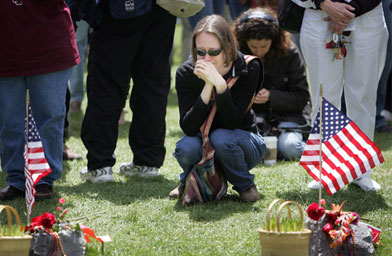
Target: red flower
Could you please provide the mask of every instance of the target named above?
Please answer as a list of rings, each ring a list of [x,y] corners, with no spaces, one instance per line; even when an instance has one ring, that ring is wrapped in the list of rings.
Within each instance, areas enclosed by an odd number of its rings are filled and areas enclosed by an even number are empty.
[[[334,229],[334,226],[330,223],[326,223],[328,224],[325,224],[322,230],[322,232],[323,232],[327,235],[329,235],[329,231]]]
[[[309,217],[314,220],[317,221],[324,215],[324,208],[319,206],[317,203],[311,203],[306,211],[307,212]]]
[[[50,229],[56,221],[55,217],[53,214],[45,212],[43,215],[32,218],[32,221],[30,225],[25,227],[25,232],[28,231],[33,234],[35,230],[40,228],[40,226],[42,226],[46,229]]]
[[[355,217],[353,221],[352,220],[352,224],[357,224],[360,218],[360,217],[356,212],[352,212],[352,213]]]
[[[338,213],[334,211],[326,211],[326,215],[328,222],[333,223],[335,222],[338,217]]]
[[[42,216],[38,216],[33,218],[32,217],[32,221],[30,225],[32,227],[43,225],[41,224],[42,220]]]
[[[42,226],[46,229],[51,229],[53,225],[56,221],[55,217],[52,213],[48,213],[46,212],[40,217],[42,217],[41,222]]]

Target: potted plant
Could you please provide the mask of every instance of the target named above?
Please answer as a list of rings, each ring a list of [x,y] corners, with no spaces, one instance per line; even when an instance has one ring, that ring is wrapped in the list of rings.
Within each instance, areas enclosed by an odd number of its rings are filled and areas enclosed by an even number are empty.
[[[8,221],[8,225],[5,226],[3,225],[0,226],[0,255],[5,256],[25,256],[29,255],[30,245],[32,237],[29,235],[25,235],[22,229],[21,225],[20,218],[17,212],[13,207],[6,205],[0,205],[0,214],[4,211],[6,212]],[[15,216],[16,225],[12,225],[12,214]]]
[[[261,246],[263,256],[283,255],[288,256],[305,256],[309,255],[309,245],[311,230],[305,228],[304,223],[303,211],[299,204],[293,201],[284,201],[281,199],[275,199],[270,205],[267,211],[266,225],[264,229],[259,229],[259,235]],[[300,219],[293,219],[292,217],[290,205],[295,205],[299,212]],[[271,212],[273,208],[277,203],[281,203],[276,212],[276,216],[271,218]],[[281,213],[284,207],[288,212],[288,217],[281,220]]]

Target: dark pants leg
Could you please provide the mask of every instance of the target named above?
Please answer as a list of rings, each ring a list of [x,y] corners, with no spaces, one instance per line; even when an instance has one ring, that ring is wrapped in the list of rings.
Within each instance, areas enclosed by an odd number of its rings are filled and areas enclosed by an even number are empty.
[[[134,154],[133,162],[138,165],[143,165],[157,167],[159,168],[163,163],[166,151],[164,146],[165,132],[165,121],[167,102],[167,98],[170,88],[170,67],[169,58],[173,44],[173,40],[176,18],[157,6],[152,18],[151,22],[144,32],[136,55],[132,67],[132,72],[133,86],[130,101],[130,105],[133,115],[129,135],[129,142]]]
[[[68,128],[69,124],[68,117],[69,108],[70,98],[70,90],[68,86],[67,85],[66,98],[65,105],[66,109],[66,113],[64,123],[64,136],[63,140],[65,143],[65,141],[68,137]]]
[[[125,20],[114,20],[106,10],[101,25],[92,33],[88,67],[87,90],[88,104],[82,126],[82,140],[88,151],[87,157],[89,170],[108,166],[113,166],[115,162],[113,155],[116,145],[118,134],[118,121],[128,93],[131,74],[134,81],[131,99],[131,105],[133,112],[133,119],[130,132],[132,149],[135,155],[135,163],[158,167],[162,164],[165,153],[163,144],[165,133],[164,121],[166,110],[167,94],[170,87],[169,79],[170,73],[169,56],[172,45],[175,23],[175,17],[170,15],[162,9],[154,5],[152,11],[135,19]],[[155,159],[163,159],[155,164]]]

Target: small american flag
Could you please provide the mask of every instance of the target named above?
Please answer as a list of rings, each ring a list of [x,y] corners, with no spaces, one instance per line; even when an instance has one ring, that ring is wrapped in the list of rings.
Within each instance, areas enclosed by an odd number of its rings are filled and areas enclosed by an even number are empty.
[[[322,101],[323,112],[322,129],[322,177],[321,181],[328,194],[331,195],[369,170],[383,162],[384,160],[380,150],[359,128],[354,122],[345,116],[333,105],[323,98]],[[315,122],[301,158],[300,163],[315,180],[319,182],[320,170],[319,166],[320,150],[320,113],[318,113]]]
[[[35,197],[36,191],[34,186],[38,183],[40,179],[49,174],[51,171],[50,167],[46,160],[40,136],[38,132],[34,118],[32,112],[30,104],[28,106],[28,116],[26,124],[26,140],[24,153],[25,165],[24,169],[26,181],[26,204],[28,211],[29,216],[35,203]]]
[[[376,243],[377,244],[382,231],[382,230],[376,227],[369,224],[364,223],[369,227],[369,228],[371,231],[372,235],[372,239],[373,243]]]

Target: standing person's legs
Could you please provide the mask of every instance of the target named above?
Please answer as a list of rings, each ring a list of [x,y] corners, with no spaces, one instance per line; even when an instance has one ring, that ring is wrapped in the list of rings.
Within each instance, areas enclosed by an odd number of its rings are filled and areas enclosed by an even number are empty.
[[[340,108],[343,85],[343,74],[344,68],[343,66],[344,60],[333,60],[334,53],[332,49],[326,49],[326,42],[329,36],[333,33],[328,30],[328,23],[323,20],[326,16],[324,12],[317,10],[306,9],[305,12],[300,35],[300,43],[303,55],[308,68],[309,74],[310,88],[312,104],[312,125],[319,110],[320,98],[320,85],[323,84],[323,96],[330,102],[338,108]]]
[[[351,45],[347,46],[347,54],[345,68],[345,98],[347,109],[347,114],[372,141],[374,136],[376,111],[377,91],[377,86],[385,63],[386,47],[388,34],[382,13],[383,13],[381,4],[371,11],[355,19],[356,23],[356,29],[351,33],[350,37]],[[357,185],[364,191],[372,191],[379,190],[381,187],[377,182],[371,179],[371,170],[367,170],[365,174],[352,182]]]
[[[387,123],[385,117],[381,113],[385,107],[387,95],[387,87],[388,79],[392,69],[392,10],[390,10],[390,6],[392,2],[392,0],[382,0],[384,15],[389,34],[386,57],[384,68],[380,79],[378,84],[377,97],[376,122],[375,127],[377,132],[388,132],[392,131],[392,129]]]
[[[345,66],[345,97],[347,108],[347,114],[372,141],[374,136],[377,95],[377,86],[384,66],[386,53],[388,32],[384,20],[381,4],[371,11],[357,18],[356,19],[356,29],[352,33],[350,37],[352,42],[347,48],[347,62]],[[357,185],[364,191],[376,191],[382,187],[375,181],[371,179],[371,169],[364,174],[352,182]]]
[[[88,103],[82,125],[81,136],[83,142],[88,151],[87,156],[88,163],[87,166],[89,171],[98,170],[103,170],[92,174],[101,174],[106,176],[112,180],[111,173],[111,168],[115,163],[115,158],[114,153],[116,146],[118,134],[118,121],[125,102],[129,88],[130,78],[130,68],[135,50],[131,48],[137,48],[140,33],[132,31],[131,20],[116,20],[112,18],[107,9],[106,10],[102,22],[99,28],[95,29],[91,38],[88,67],[87,90]],[[82,173],[82,178],[94,182],[94,177],[87,176],[83,177],[86,170]]]
[[[298,33],[290,33],[292,42],[296,45],[300,53],[302,58],[303,58],[302,49],[301,51],[300,42],[300,34]],[[306,66],[306,63],[305,64]]]
[[[356,28],[347,39],[352,43],[347,45],[347,55],[345,59],[345,97],[347,112],[347,116],[352,119],[365,134],[373,141],[374,134],[376,110],[377,90],[378,81],[382,72],[385,61],[387,38],[387,30],[385,26],[381,4],[373,10],[355,19],[356,23]]]
[[[166,151],[164,146],[165,132],[165,119],[167,103],[167,98],[170,88],[170,68],[169,57],[172,47],[176,18],[157,6],[153,6],[150,21],[144,30],[136,56],[132,65],[131,75],[134,83],[131,94],[130,105],[133,114],[129,135],[129,143],[134,154],[133,161],[135,165],[159,168],[163,163]]]
[[[188,18],[189,24],[190,26],[192,31],[198,22],[203,18],[208,15],[214,14],[214,1],[210,0],[206,1],[205,2],[205,6],[196,14]],[[218,0],[221,1],[223,2],[223,0]]]
[[[82,20],[77,23],[78,27],[75,35],[80,58],[81,59],[80,63],[72,68],[70,80],[70,91],[71,95],[70,104],[70,112],[80,112],[81,103],[84,97],[84,74],[86,57],[88,41],[88,34],[89,26],[87,22]]]
[[[12,78],[0,78],[0,154],[2,171],[6,173],[6,183],[21,191],[25,190],[24,164],[23,151],[24,153],[25,133],[25,126],[24,122],[26,110],[26,81],[24,77],[14,77]]]
[[[237,19],[238,16],[243,12],[249,9],[248,8],[248,7],[240,3],[240,0],[228,0],[229,7],[230,11],[231,19],[233,20]]]
[[[45,154],[45,156],[51,168],[52,172],[40,180],[37,184],[46,184],[53,187],[53,182],[61,176],[62,172],[62,159],[64,127],[64,123],[66,111],[65,105],[66,91],[71,70],[71,68],[64,70],[41,75],[31,76],[26,78],[27,89],[29,89],[31,106],[34,118],[38,128]]]
[[[191,40],[193,31],[191,30],[188,19],[184,18],[181,19],[182,23],[182,33],[181,56],[181,62],[185,62],[187,60],[191,57]]]
[[[69,81],[68,79],[68,84],[66,92],[66,99],[65,103],[66,111],[64,123],[64,127],[63,146],[63,160],[73,160],[82,159],[82,156],[79,154],[72,151],[66,144],[66,139],[67,139],[69,135],[68,126],[69,128],[69,123],[68,116],[70,104],[70,96]]]

